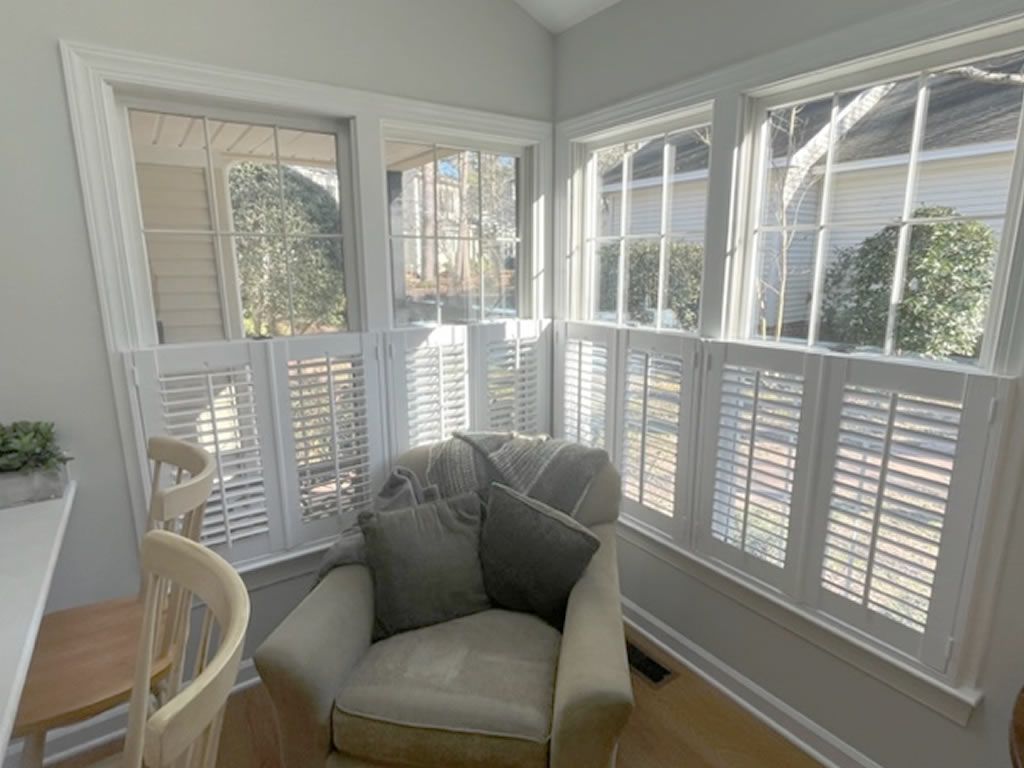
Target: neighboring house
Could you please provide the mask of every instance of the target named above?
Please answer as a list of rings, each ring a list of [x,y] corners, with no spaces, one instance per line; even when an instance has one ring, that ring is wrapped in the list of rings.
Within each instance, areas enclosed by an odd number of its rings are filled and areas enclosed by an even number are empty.
[[[997,236],[1001,236],[1021,102],[1006,98],[1006,86],[983,87],[964,77],[942,75],[931,91],[929,118],[921,146],[920,168],[913,205],[948,205],[962,215],[983,219]],[[839,249],[854,246],[902,216],[916,95],[917,80],[900,81],[840,139],[836,148],[826,258],[832,258]],[[671,186],[669,235],[702,242],[706,212],[709,146],[692,133],[685,133],[676,145],[676,161]],[[649,142],[634,153],[630,184],[630,213],[627,235],[659,234],[661,218],[663,138]],[[815,230],[792,233],[787,256],[788,279],[785,294],[784,327],[798,327],[807,323],[814,263]],[[827,125],[831,105],[827,100],[804,105],[798,115],[798,127],[791,143],[788,132],[774,131],[772,173],[782,175],[787,155]],[[815,227],[819,222],[824,158],[816,163],[786,213],[762,224]],[[604,174],[600,188],[601,202],[607,212],[597,237],[618,236],[621,228],[622,168],[619,164]],[[761,280],[770,287],[779,285],[778,256],[781,234],[766,231],[761,238]],[[775,318],[777,293],[766,289],[764,315]],[[1002,61],[999,70],[1020,71],[1021,55]]]

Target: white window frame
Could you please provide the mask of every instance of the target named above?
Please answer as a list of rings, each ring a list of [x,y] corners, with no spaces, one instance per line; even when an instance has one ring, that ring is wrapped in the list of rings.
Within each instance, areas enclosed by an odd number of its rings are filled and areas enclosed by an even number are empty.
[[[556,273],[555,425],[562,429],[565,343],[597,332],[598,324],[571,320],[581,315],[572,269],[580,258],[584,235],[582,199],[587,141],[713,103],[713,128],[706,253],[702,299],[722,295],[714,309],[702,307],[700,335],[704,338],[743,341],[747,336],[744,314],[750,251],[745,224],[750,216],[755,141],[755,100],[819,96],[825,82],[836,89],[891,78],[894,74],[984,57],[1024,47],[1024,16],[991,22],[982,14],[963,8],[953,18],[913,9],[904,13],[909,24],[878,30],[869,37],[854,29],[800,46],[801,57],[787,50],[769,54],[654,93],[561,122],[556,127],[557,156],[556,249],[561,256]],[[1016,256],[1002,261],[989,314],[991,345],[981,366],[970,366],[966,371],[987,370],[998,377],[981,485],[989,490],[989,505],[973,518],[965,570],[971,576],[960,583],[957,614],[946,674],[937,675],[903,654],[780,599],[773,589],[724,564],[663,538],[639,520],[620,518],[619,535],[656,558],[668,563],[963,726],[984,695],[977,687],[989,636],[1006,532],[1016,507],[1016,477],[1011,465],[1022,453],[1008,436],[1024,427],[1024,413],[1012,403],[1022,388],[1018,377],[1024,365],[1024,258],[1024,238],[1017,214],[1007,218],[1002,245]],[[915,360],[920,371],[964,372],[965,367]],[[1009,198],[1019,201],[1024,180],[1019,167],[1014,172]]]
[[[140,311],[138,301],[153,302],[146,274],[132,254],[144,253],[130,142],[122,98],[155,100],[166,108],[168,104],[205,105],[269,114],[276,121],[287,115],[313,115],[350,125],[354,221],[343,234],[348,253],[354,255],[359,267],[354,275],[346,271],[349,301],[358,308],[358,316],[349,315],[349,329],[382,333],[391,329],[392,303],[378,298],[391,295],[390,260],[376,257],[389,251],[383,145],[384,126],[389,123],[419,126],[439,133],[530,148],[530,188],[522,188],[522,207],[530,224],[520,232],[532,255],[531,306],[538,317],[550,316],[552,302],[548,274],[553,147],[551,123],[488,112],[447,106],[313,82],[274,77],[62,40],[60,46],[104,331],[131,502],[134,510],[145,510],[149,491],[140,406],[134,394],[133,371],[126,353],[152,345],[157,338],[151,312]],[[239,564],[239,570],[251,570],[298,558],[329,543],[314,541]],[[381,448],[387,462],[394,460],[393,444],[385,436]],[[136,533],[144,530],[136,517]]]

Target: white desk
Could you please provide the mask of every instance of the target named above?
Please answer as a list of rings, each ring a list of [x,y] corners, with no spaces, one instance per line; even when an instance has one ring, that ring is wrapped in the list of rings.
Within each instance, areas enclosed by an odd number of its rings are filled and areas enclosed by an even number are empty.
[[[0,622],[0,761],[6,751],[47,598],[53,574],[76,489],[76,483],[71,481],[62,498],[12,508],[0,509],[0,592],[3,608],[3,616]]]

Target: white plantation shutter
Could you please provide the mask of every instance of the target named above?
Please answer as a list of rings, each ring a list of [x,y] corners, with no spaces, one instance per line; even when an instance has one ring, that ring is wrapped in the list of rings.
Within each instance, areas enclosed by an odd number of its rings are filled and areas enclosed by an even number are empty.
[[[285,485],[292,512],[285,522],[290,541],[306,541],[331,535],[354,525],[356,514],[369,507],[383,471],[383,429],[376,335],[345,334],[275,340],[274,353],[277,389],[283,398],[280,409],[282,445],[285,455],[293,458]]]
[[[214,486],[205,510],[201,536],[203,544],[225,549],[234,561],[266,553],[281,542],[280,516],[270,512],[280,505],[273,437],[271,406],[266,385],[269,375],[264,347],[251,341],[164,348],[133,354],[145,436],[165,434],[203,446],[218,459]]]
[[[470,328],[471,340],[470,355],[474,365],[471,387],[475,400],[474,428],[498,431],[514,431],[531,434],[547,431],[547,360],[549,356],[549,330],[547,321],[518,320],[503,323],[481,324]]]
[[[449,437],[453,431],[469,429],[470,420],[468,338],[466,326],[445,326],[432,329],[416,329],[396,331],[389,333],[388,376],[393,419],[392,426],[396,454],[415,446],[433,442]]]
[[[630,330],[626,334],[620,358],[622,377],[618,457],[624,500],[623,511],[670,534],[679,529],[678,521],[674,521],[682,494],[690,491],[692,443],[695,425],[692,416],[692,402],[695,392],[693,370],[697,353],[696,342],[689,339]]]
[[[709,343],[706,348],[712,363],[704,386],[704,442],[702,476],[706,477],[701,508],[700,549],[778,586],[791,585],[795,551],[801,543],[800,527],[810,496],[810,438],[813,428],[813,404],[820,372],[820,358],[787,350],[771,350],[732,343]]]
[[[616,330],[608,328],[571,323],[566,323],[562,331],[562,394],[560,407],[561,419],[561,435],[566,439],[591,446],[610,448],[609,438],[614,422],[614,387]]]
[[[835,361],[830,370],[830,402],[825,404],[825,442],[823,456],[829,461],[818,500],[823,517],[817,570],[810,576],[818,582],[820,609],[914,655],[936,668],[945,669],[955,615],[959,587],[981,482],[989,430],[989,415],[996,392],[995,377],[868,361]]]

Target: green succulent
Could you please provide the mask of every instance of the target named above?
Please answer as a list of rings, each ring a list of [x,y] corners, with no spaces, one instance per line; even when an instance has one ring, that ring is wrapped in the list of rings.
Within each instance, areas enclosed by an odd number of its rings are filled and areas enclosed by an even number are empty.
[[[13,472],[56,469],[71,460],[57,444],[54,425],[50,422],[39,422],[20,421],[5,425],[0,423],[0,472]]]

